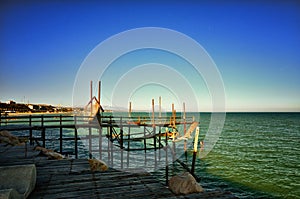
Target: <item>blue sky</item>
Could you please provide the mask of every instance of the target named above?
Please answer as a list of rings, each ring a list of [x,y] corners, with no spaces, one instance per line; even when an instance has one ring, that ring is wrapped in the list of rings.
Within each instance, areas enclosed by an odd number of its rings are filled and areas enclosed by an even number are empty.
[[[249,1],[224,3],[204,1],[200,3],[192,1],[174,3],[170,1],[162,3],[155,1],[151,3],[140,3],[136,1],[105,3],[77,1],[12,1],[1,1],[0,6],[0,96],[0,101],[13,99],[19,102],[46,103],[53,104],[72,105],[72,91],[77,72],[85,58],[99,43],[116,34],[129,29],[144,27],[160,27],[172,29],[187,35],[202,45],[214,61],[223,79],[226,95],[226,111],[300,111],[300,19],[300,4],[295,1],[257,1],[253,2]],[[105,82],[103,82],[103,95],[105,96]]]

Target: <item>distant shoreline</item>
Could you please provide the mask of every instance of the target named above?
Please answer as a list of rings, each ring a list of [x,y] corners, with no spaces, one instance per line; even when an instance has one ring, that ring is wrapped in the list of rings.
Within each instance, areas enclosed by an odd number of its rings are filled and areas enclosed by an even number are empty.
[[[71,114],[75,112],[73,111],[63,111],[59,112],[1,112],[1,116],[18,116],[35,115],[54,115],[67,114]],[[220,114],[299,114],[300,112],[294,111],[296,112],[223,112]],[[207,114],[217,114],[220,112],[199,112],[198,113]],[[131,112],[134,113],[144,113],[141,111],[137,111],[135,112]],[[127,113],[125,112],[114,112],[117,113]],[[112,113],[109,111],[104,111],[107,113]],[[197,112],[186,112],[189,113],[197,113]],[[178,112],[179,114],[182,112]]]
[[[64,114],[73,113],[73,111],[68,111],[70,112],[22,112],[6,113],[1,113],[1,116],[7,115],[8,116],[17,116],[32,115],[53,115]]]

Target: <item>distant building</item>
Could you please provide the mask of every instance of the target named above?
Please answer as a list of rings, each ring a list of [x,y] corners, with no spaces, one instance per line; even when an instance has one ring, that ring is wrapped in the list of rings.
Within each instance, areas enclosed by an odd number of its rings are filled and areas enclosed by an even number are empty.
[[[16,104],[16,102],[12,100],[10,100],[5,103],[7,104],[12,104],[10,105],[15,104]]]
[[[28,104],[30,105],[27,105],[29,109],[30,109],[34,111],[41,109],[40,108],[40,106],[38,105],[32,104]]]

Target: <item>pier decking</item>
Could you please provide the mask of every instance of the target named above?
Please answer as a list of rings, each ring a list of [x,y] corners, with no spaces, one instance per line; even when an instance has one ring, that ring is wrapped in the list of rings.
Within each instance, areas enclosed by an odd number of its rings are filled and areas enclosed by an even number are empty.
[[[88,161],[84,159],[47,160],[47,158],[38,155],[38,152],[34,151],[32,146],[6,146],[0,143],[0,165],[5,166],[29,164],[35,164],[37,169],[37,182],[34,191],[30,194],[29,199],[35,199],[42,198],[46,199],[63,198],[145,198],[188,198],[192,199],[197,198],[235,198],[233,195],[227,192],[216,191],[212,192],[206,192],[195,194],[176,196],[160,181],[154,176],[142,170],[127,170],[127,172],[115,170],[110,168],[108,171],[98,172],[90,172]]]
[[[25,164],[35,164],[37,168],[37,181],[35,190],[32,193],[29,198],[146,198],[162,198],[174,196],[171,191],[170,191],[151,175],[144,171],[126,172],[110,169],[104,172],[91,172],[89,166],[88,161],[84,159],[48,160],[44,157],[38,155],[38,154],[32,147],[28,147],[26,152],[24,146],[14,146],[16,147],[0,145],[0,166],[7,166]]]

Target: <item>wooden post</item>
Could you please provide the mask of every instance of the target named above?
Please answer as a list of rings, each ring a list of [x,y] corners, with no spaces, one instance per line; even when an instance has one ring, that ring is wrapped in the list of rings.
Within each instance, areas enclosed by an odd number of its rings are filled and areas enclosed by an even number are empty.
[[[62,115],[60,115],[60,153],[62,153],[63,143],[62,145],[63,140],[63,136],[62,121]]]
[[[74,123],[76,129],[77,121],[77,115],[74,115]]]
[[[44,115],[41,115],[41,125],[43,128],[44,124]]]
[[[42,138],[43,146],[45,149],[45,145],[46,139],[45,141],[46,138],[45,133],[45,129],[46,131],[45,127],[42,127]]]
[[[144,146],[144,153],[146,154],[147,147],[146,138],[146,126],[144,126],[144,140],[143,138]],[[145,161],[146,161],[146,160],[145,159]]]
[[[197,152],[198,144],[199,131],[200,131],[199,127],[198,126],[196,129],[195,137],[194,146],[194,152]]]
[[[98,139],[99,143],[99,157],[101,161],[102,157],[102,126],[99,125],[98,134],[99,132],[99,141]]]
[[[197,151],[198,145],[199,128],[200,127],[197,127],[196,130],[194,142],[194,148],[193,155],[192,166],[191,171],[192,175],[194,175],[195,163]]]
[[[29,115],[29,122],[30,130],[29,134],[30,140],[30,145],[33,145],[33,141],[32,128],[32,115]]]
[[[154,143],[154,153],[155,163],[155,167],[154,167],[156,171],[157,167],[157,147],[156,132],[156,127],[153,127],[153,131],[154,137],[153,135]]]
[[[122,122],[122,116],[120,119],[120,137],[121,135],[120,139],[120,143],[121,157],[121,169],[123,169],[123,150],[124,152],[123,147],[124,149],[123,140],[123,123],[122,125],[123,120]]]
[[[109,147],[110,153],[110,159],[112,167],[114,162],[113,147],[113,125],[112,116],[110,116],[110,142],[109,140],[110,146],[109,144],[110,149]]]
[[[42,138],[43,146],[45,149],[45,145],[46,139],[45,141],[46,137],[45,135],[44,120],[44,115],[41,115],[41,120],[42,134]]]
[[[128,126],[128,134],[127,139],[128,137],[127,146],[127,168],[129,168],[129,158],[130,144],[130,134],[131,128],[132,127]]]
[[[159,148],[160,150],[161,144],[161,136],[158,137],[158,143],[159,141],[158,145],[159,143]],[[158,151],[159,155],[159,157],[158,158],[160,163],[161,157],[161,150]],[[161,134],[161,126],[159,126],[159,134]]]
[[[173,126],[176,127],[176,110],[174,108],[174,115],[173,122]]]
[[[90,99],[91,107],[90,105],[91,109],[91,115],[90,113],[91,117],[93,114],[93,110],[92,112],[93,108],[93,83],[91,80],[90,85]]]
[[[168,186],[168,171],[169,173],[168,169],[169,171],[168,164],[168,132],[166,127],[165,140],[166,144],[165,148],[167,149],[165,149],[166,153],[165,156],[166,154],[165,160],[166,160],[165,164],[166,162],[166,167],[165,172],[166,170],[165,176],[166,174],[166,186]]]
[[[174,108],[174,105],[172,108],[174,109],[173,111],[173,121],[172,136],[172,141],[173,139],[172,145],[173,145],[172,149],[171,153],[172,151],[173,165],[173,170],[174,168],[174,164],[176,157],[176,145],[174,141],[175,141],[176,132],[177,133],[178,133],[176,129],[176,110]]]
[[[174,103],[172,103],[172,120],[173,122],[174,114]]]
[[[129,106],[128,117],[131,117],[131,113],[132,109],[131,104],[132,106],[131,102],[129,102]]]
[[[128,138],[127,145],[127,169],[129,166],[129,158],[130,144],[130,129],[131,129],[129,125],[128,127],[128,133],[127,140]]]
[[[156,151],[157,150],[157,146],[156,133],[156,129],[154,126],[153,131],[153,135],[155,136],[153,136],[154,150]]]
[[[152,123],[153,129],[155,126],[154,113],[154,99],[152,99]]]
[[[161,96],[159,96],[159,118],[161,118],[161,104],[162,106]]]
[[[100,101],[101,91],[101,81],[99,81],[98,84],[98,100],[99,104],[98,102],[99,108],[100,110],[101,105]]]
[[[90,126],[89,128],[89,157],[91,160],[92,156],[92,130]]]
[[[108,128],[107,126],[108,137],[109,136],[107,140],[108,141],[107,146],[107,151],[108,155],[107,153],[108,158],[108,162],[110,162],[111,158],[110,155],[110,151],[111,137],[112,136],[111,133],[111,125],[110,127],[111,123]]]
[[[75,139],[74,137],[75,145],[75,158],[78,159],[78,135],[77,128],[74,128],[75,132],[74,131],[75,135]]]
[[[184,137],[186,134],[186,115],[185,104],[183,101],[183,113],[184,127]],[[185,157],[187,160],[187,140],[184,140],[184,151]]]
[[[174,103],[172,103],[172,121],[171,119],[172,123],[169,125],[173,125],[171,126],[175,127],[175,119],[176,115],[174,107]]]

